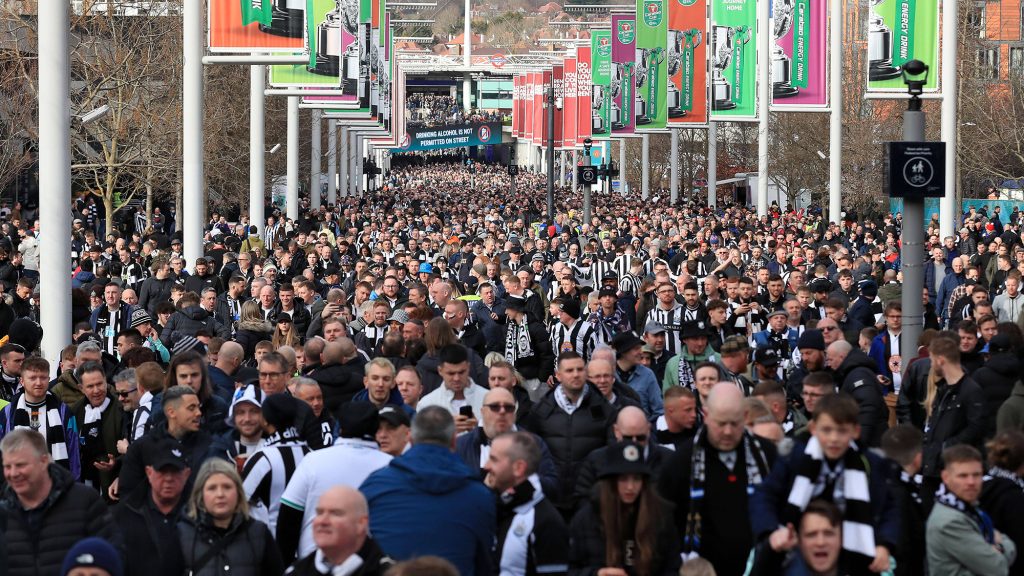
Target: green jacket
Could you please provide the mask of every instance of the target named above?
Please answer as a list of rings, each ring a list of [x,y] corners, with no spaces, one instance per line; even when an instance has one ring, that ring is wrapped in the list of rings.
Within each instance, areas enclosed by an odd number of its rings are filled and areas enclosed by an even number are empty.
[[[1004,535],[1001,536],[1002,553],[987,543],[975,522],[964,513],[944,504],[936,503],[927,521],[926,536],[928,568],[930,574],[946,576],[999,576],[1007,574],[1010,566],[1016,558],[1016,547],[1014,542]]]
[[[57,379],[57,383],[51,390],[62,402],[70,408],[74,408],[75,404],[84,399],[84,394],[81,392],[79,383],[76,378],[73,370],[69,370],[62,373]]]
[[[1013,430],[1024,432],[1024,382],[1018,380],[1013,389],[1010,396],[1006,399],[998,411],[997,418],[997,432],[1000,433],[1009,430]]]
[[[685,356],[685,361],[689,362],[691,369],[698,364],[705,361],[709,361],[715,363],[719,363],[719,358],[709,344],[701,355],[691,355],[686,353],[678,354],[669,359],[666,366],[662,384],[663,390],[667,390],[673,386],[679,385],[679,381],[678,376],[680,359]]]

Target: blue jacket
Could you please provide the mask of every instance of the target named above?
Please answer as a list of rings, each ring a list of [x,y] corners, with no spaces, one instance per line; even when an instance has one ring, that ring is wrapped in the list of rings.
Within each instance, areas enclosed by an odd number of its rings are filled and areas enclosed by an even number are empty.
[[[795,478],[805,458],[810,458],[804,452],[806,445],[801,443],[794,446],[789,455],[777,459],[768,477],[757,487],[749,502],[751,525],[755,540],[761,540],[782,525],[782,514],[785,507]],[[885,545],[893,555],[898,554],[897,545],[903,541],[901,507],[890,480],[898,481],[899,476],[891,462],[869,451],[864,451],[861,456],[867,459],[868,485],[876,545]]]
[[[386,404],[400,407],[406,412],[410,419],[414,418],[416,411],[412,408],[405,404],[403,399],[396,386],[391,391],[388,400]],[[365,388],[354,395],[351,401],[353,402],[370,402],[368,392]]]
[[[653,371],[645,366],[637,365],[633,370],[626,384],[636,392],[640,401],[641,407],[651,420],[664,414],[664,407],[660,387]]]
[[[953,289],[965,283],[965,277],[963,273],[958,275],[953,272],[951,268],[947,268],[946,275],[938,288],[936,301],[937,311],[937,315],[942,319],[948,319],[948,301]]]
[[[496,536],[496,498],[479,480],[477,472],[469,469],[458,456],[443,446],[419,443],[404,454],[392,460],[388,466],[372,473],[359,488],[368,500],[370,515],[370,531],[381,547],[395,560],[404,560],[425,555],[437,555],[453,563],[462,576],[488,576],[493,573],[491,556]]]
[[[892,379],[892,371],[888,368],[889,346],[889,334],[887,329],[875,336],[871,343],[869,355],[877,364],[879,374]]]

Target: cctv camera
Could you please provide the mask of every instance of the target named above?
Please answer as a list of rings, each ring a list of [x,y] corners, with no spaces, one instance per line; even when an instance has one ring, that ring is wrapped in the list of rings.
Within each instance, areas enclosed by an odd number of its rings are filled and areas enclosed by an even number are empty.
[[[104,105],[94,109],[79,118],[84,126],[99,120],[109,114],[110,109],[109,105],[104,104]]]

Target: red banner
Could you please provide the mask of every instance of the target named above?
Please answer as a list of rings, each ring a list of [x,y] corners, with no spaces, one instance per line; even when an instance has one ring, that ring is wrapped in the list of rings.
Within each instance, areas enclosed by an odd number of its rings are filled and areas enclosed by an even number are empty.
[[[576,132],[577,144],[581,145],[584,140],[592,136],[592,76],[591,61],[592,55],[591,46],[579,46],[577,53],[577,128]]]
[[[532,141],[533,137],[534,121],[534,96],[536,77],[535,73],[530,72],[526,74],[526,82],[524,92],[524,122],[523,135],[526,140]]]
[[[563,68],[564,72],[564,89],[562,122],[563,126],[562,139],[562,145],[567,148],[573,148],[577,142],[577,127],[578,115],[577,61],[573,56],[564,60]]]
[[[535,73],[535,80],[533,96],[533,143],[538,146],[546,143],[546,129],[547,125],[544,104],[544,100],[551,82],[551,71]]]

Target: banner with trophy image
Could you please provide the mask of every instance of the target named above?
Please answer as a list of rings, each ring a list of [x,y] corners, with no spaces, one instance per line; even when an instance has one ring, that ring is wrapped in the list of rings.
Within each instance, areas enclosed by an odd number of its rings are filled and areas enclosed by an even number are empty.
[[[341,68],[348,64],[347,56],[352,55],[357,62],[359,55],[353,32],[358,28],[358,0],[306,0],[306,37],[309,61],[306,65],[270,65],[270,84],[274,87],[341,87],[345,92],[354,91],[355,85],[342,80]],[[344,54],[346,62],[342,63]]]
[[[208,0],[208,45],[211,52],[268,52],[283,51],[291,53],[301,51],[304,47],[304,31],[306,0]]]
[[[634,114],[635,102],[640,97],[636,95],[635,78],[636,56],[635,52],[636,40],[636,20],[633,14],[612,14],[611,90],[612,104],[610,114],[610,121],[613,135],[618,136],[634,135],[635,131],[635,118]]]
[[[552,67],[551,80],[553,87],[555,102],[562,102],[561,108],[556,106],[554,112],[554,132],[552,136],[555,148],[561,148],[563,145],[564,121],[565,110],[564,101],[565,94],[564,89],[564,68],[562,64],[556,64]],[[545,125],[547,128],[547,122],[545,118]],[[544,143],[546,146],[546,139]]]
[[[661,130],[666,127],[667,111],[666,95],[667,91],[667,58],[668,4],[674,0],[636,0],[636,13],[635,76],[636,95],[634,112],[636,129],[641,131]]]
[[[757,0],[712,0],[710,36],[711,46],[711,119],[729,121],[757,121],[757,80],[759,76],[757,62]]]
[[[611,89],[611,72],[612,64],[611,57],[612,51],[611,30],[592,30],[591,45],[591,128],[592,138],[609,138],[611,131],[611,112],[612,108]]]
[[[828,105],[827,74],[827,45],[828,5],[827,0],[772,0],[771,7],[774,41],[769,59],[770,63],[773,108],[780,110],[788,109],[824,108]]]
[[[593,111],[592,104],[592,51],[590,46],[578,46],[577,51],[577,110],[576,133],[576,147],[582,146],[584,140],[592,136],[592,115]]]
[[[520,109],[521,99],[521,75],[515,74],[513,78],[512,105],[512,133],[513,137],[518,138],[522,137],[521,130],[522,113]]]
[[[868,22],[868,60],[867,91],[872,92],[894,92],[905,93],[906,87],[902,79],[903,64],[911,60],[921,60],[929,69],[924,91],[933,92],[938,90],[938,81],[941,75],[939,64],[939,0],[870,0]]]
[[[533,115],[535,72],[527,72],[524,77],[524,83],[522,93],[522,102],[523,118],[522,137],[526,140],[532,142],[533,130],[534,123],[533,120]]]
[[[533,123],[532,140],[535,145],[546,145],[547,133],[547,119],[546,114],[547,110],[544,106],[544,102],[547,96],[552,79],[552,75],[550,70],[536,73],[533,96]]]
[[[666,98],[667,112],[668,126],[702,125],[707,123],[708,106],[707,73],[707,0],[667,0],[669,4],[668,17],[666,68],[668,77]]]

